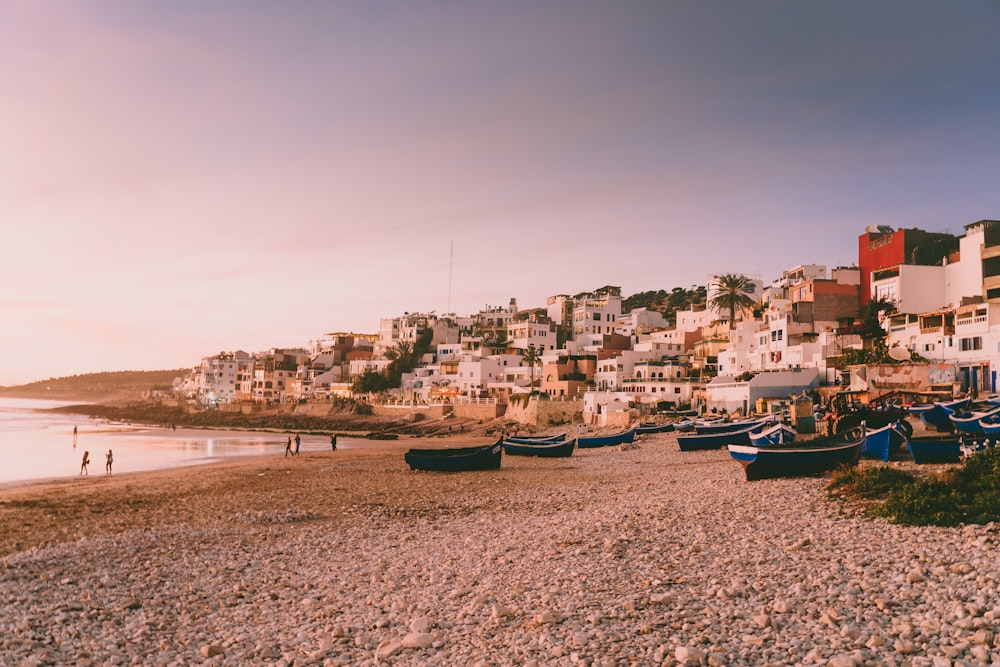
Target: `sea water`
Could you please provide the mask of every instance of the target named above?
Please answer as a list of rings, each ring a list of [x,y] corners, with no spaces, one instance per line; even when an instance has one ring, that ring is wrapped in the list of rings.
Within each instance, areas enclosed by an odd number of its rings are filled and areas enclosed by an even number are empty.
[[[68,403],[43,400],[0,398],[0,485],[43,479],[79,476],[84,451],[89,452],[89,475],[104,475],[107,450],[113,451],[113,474],[207,463],[233,457],[257,455],[283,455],[288,437],[294,438],[295,433],[238,432],[139,426],[92,419],[86,416],[46,411]],[[330,437],[302,435],[301,452],[330,450]],[[338,447],[350,448],[358,445],[347,438],[338,438]],[[74,426],[77,430],[74,442]]]

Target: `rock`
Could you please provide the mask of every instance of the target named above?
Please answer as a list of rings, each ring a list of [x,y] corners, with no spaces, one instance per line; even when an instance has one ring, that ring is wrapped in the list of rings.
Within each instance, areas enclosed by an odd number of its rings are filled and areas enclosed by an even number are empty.
[[[680,646],[675,649],[675,659],[682,665],[700,665],[702,661],[706,656],[705,652],[695,647],[684,646]]]
[[[381,643],[375,650],[374,655],[376,661],[383,661],[401,652],[403,648],[402,642],[395,640],[389,640]]]
[[[413,619],[410,623],[409,627],[412,632],[419,633],[426,633],[433,627],[434,623],[430,617],[426,616],[424,616]]]
[[[212,644],[210,645],[203,645],[200,650],[203,657],[208,658],[214,657],[223,654],[223,648],[218,645]]]
[[[433,643],[434,639],[431,634],[424,632],[410,632],[402,640],[402,646],[405,648],[429,648]]]

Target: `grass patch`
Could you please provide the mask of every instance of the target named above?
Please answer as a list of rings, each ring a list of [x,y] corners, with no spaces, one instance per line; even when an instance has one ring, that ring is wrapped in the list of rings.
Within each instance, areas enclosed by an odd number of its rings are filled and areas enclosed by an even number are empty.
[[[1000,520],[1000,447],[981,451],[970,457],[958,469],[951,469],[934,479],[923,479],[887,466],[879,466],[862,470],[854,468],[837,473],[828,485],[829,491],[872,501],[866,510],[867,516],[888,518],[891,522],[904,525],[956,526],[962,524],[983,524]]]

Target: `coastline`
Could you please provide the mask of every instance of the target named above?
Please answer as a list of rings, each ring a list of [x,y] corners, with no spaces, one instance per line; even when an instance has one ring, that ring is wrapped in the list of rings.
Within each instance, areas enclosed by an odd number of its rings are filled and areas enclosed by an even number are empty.
[[[297,459],[263,457],[188,468],[0,489],[0,592],[8,602],[0,628],[0,662],[192,664],[443,665],[613,665],[908,664],[913,655],[986,664],[1000,656],[992,641],[1000,610],[993,595],[1000,573],[994,554],[1000,540],[995,525],[952,529],[903,527],[861,518],[852,504],[826,497],[825,476],[745,482],[741,468],[722,449],[679,453],[674,434],[645,435],[635,446],[580,450],[567,460],[505,456],[500,470],[453,474],[408,471],[401,454],[420,440],[387,441],[378,447],[310,453]],[[454,437],[449,446],[483,441]]]

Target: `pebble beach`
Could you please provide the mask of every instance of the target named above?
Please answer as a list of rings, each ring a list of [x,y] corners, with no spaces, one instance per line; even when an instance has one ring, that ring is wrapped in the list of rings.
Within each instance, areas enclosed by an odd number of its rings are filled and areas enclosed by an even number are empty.
[[[294,459],[267,456],[189,468],[21,485],[0,491],[0,665],[458,665],[485,666],[776,665],[1000,665],[1000,534],[995,524],[952,529],[903,527],[863,518],[854,502],[827,497],[825,476],[748,482],[724,449],[681,453],[672,433],[639,437],[636,445],[576,451],[570,459],[504,458],[501,470],[463,473],[410,472],[401,456],[408,447],[479,444],[486,438],[389,441],[378,448],[309,453]]]

